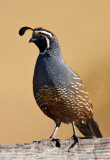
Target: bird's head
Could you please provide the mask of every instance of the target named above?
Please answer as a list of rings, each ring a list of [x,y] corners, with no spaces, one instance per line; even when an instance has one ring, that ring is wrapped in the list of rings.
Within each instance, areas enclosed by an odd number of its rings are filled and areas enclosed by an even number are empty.
[[[29,29],[33,31],[32,37],[29,41],[29,42],[33,42],[38,47],[40,51],[40,55],[43,55],[48,54],[52,56],[52,55],[61,54],[60,50],[60,46],[58,42],[57,37],[51,32],[47,30],[40,27],[38,28],[33,29],[29,27],[22,27],[19,32],[19,33],[21,36],[24,35],[25,31]]]

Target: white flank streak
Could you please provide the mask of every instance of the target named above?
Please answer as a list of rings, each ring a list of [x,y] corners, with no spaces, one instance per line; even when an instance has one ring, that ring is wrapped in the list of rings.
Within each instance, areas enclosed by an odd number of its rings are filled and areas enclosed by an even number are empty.
[[[86,94],[88,94],[88,92],[83,90],[80,90],[80,92],[82,92]]]
[[[52,39],[52,34],[49,32],[41,30],[37,30],[34,32],[38,32],[43,33],[50,36]]]
[[[77,93],[79,93],[79,91],[74,91]]]
[[[82,86],[82,84],[78,82],[76,82],[77,85]]]
[[[90,110],[86,105],[86,109],[90,111]]]
[[[73,77],[73,79],[81,79],[78,77]]]
[[[93,111],[90,107],[90,109],[93,114]]]
[[[73,81],[72,83],[71,81],[70,83],[74,85]]]
[[[90,99],[89,100],[88,99],[89,103],[92,103]]]
[[[83,96],[77,95],[77,97],[81,97]]]

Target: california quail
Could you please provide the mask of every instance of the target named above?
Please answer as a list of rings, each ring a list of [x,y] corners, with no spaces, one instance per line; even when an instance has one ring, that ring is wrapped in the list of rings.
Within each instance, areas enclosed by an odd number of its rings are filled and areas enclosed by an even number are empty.
[[[72,123],[73,126],[74,136],[76,136],[75,128],[75,124],[80,131],[85,137],[102,137],[102,135],[99,129],[97,122],[94,120],[93,115],[93,107],[92,103],[84,86],[81,79],[76,72],[71,69],[65,62],[62,56],[59,43],[56,36],[51,32],[45,29],[41,28],[37,28],[33,29],[29,27],[24,27],[20,29],[19,33],[21,36],[24,34],[27,29],[29,29],[33,31],[33,33],[32,37],[29,42],[34,42],[37,47],[38,47],[40,51],[35,67],[34,75],[33,80],[33,88],[34,96],[38,105],[45,115],[46,115],[55,121],[56,125],[55,129],[50,138],[54,138],[58,129],[60,126],[61,122],[66,123]]]

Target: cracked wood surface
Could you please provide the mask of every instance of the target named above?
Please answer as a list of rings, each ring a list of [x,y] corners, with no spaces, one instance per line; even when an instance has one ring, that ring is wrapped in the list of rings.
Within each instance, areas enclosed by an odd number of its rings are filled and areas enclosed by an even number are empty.
[[[110,160],[110,138],[99,138],[97,139],[81,139],[79,140],[79,144],[77,144],[68,152],[69,147],[71,146],[74,141],[75,140],[69,140],[61,141],[60,144],[61,144],[60,148],[56,147],[56,142],[47,140],[42,140],[39,144],[39,142],[32,143],[14,144],[6,144],[0,145],[0,160],[40,160],[38,159],[47,160],[63,160],[69,159],[67,160],[72,160],[95,159],[101,159],[105,160],[106,159]]]

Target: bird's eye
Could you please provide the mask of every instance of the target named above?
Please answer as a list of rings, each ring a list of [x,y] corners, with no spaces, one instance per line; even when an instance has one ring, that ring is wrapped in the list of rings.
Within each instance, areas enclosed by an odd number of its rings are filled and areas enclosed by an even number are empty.
[[[39,37],[39,39],[43,39],[44,37],[45,36],[40,34]]]

